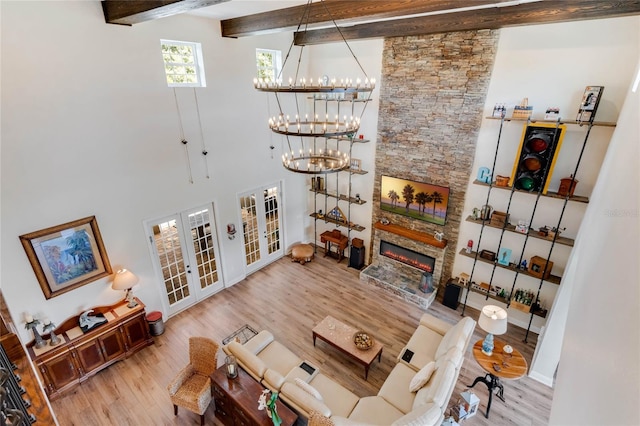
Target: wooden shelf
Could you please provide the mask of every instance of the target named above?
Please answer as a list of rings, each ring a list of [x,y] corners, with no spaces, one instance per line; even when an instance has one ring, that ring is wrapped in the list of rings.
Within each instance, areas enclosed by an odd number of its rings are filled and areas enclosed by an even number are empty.
[[[485,226],[501,230],[503,226],[494,225],[490,223],[490,220],[474,219],[471,215],[466,218],[467,222],[475,223],[481,225],[484,223]],[[565,245],[573,248],[575,240],[569,238],[563,237],[556,237],[556,243],[558,244]],[[529,237],[543,240],[552,242],[554,240],[552,238],[546,237],[539,235],[537,231],[530,229],[528,233]],[[505,228],[506,231],[512,232],[519,235],[525,235],[525,234],[515,231],[515,225],[508,224]]]
[[[361,205],[366,203],[367,202],[361,199],[358,202],[357,199],[353,197],[347,197],[347,195],[341,194],[337,194],[329,193],[325,191],[310,189],[310,192],[330,197],[340,199],[338,200],[346,201],[352,204]]]
[[[567,199],[571,201],[583,203],[588,203],[590,198],[583,196],[572,196]],[[546,197],[560,199],[564,200],[566,197],[563,195],[559,195],[558,193],[549,191],[547,194],[541,194],[542,197]],[[511,191],[512,189],[511,187],[507,187],[497,186],[494,182],[491,186],[497,189]],[[527,194],[537,195],[537,192],[530,192],[528,191],[515,189],[515,192]],[[489,187],[490,185],[486,183],[474,180],[473,184],[477,185]]]
[[[517,302],[513,301],[509,301],[508,299],[496,295],[492,295],[484,291],[473,288],[469,286],[467,290],[484,296],[489,298],[507,304],[508,309],[515,309],[527,313],[531,313],[537,316],[542,318],[546,318],[547,314],[543,314],[536,312],[531,312],[530,310],[530,306],[521,304]],[[529,309],[524,310],[520,307],[525,306]]]
[[[352,223],[350,227],[347,224],[328,217],[324,215],[320,217],[317,213],[312,213],[309,215],[315,219],[322,220],[323,220],[328,223],[332,223],[337,225],[346,227],[356,231],[362,231],[367,228],[360,225]]]
[[[379,222],[375,222],[374,228],[395,234],[409,239],[427,244],[438,248],[443,249],[447,246],[448,241],[445,238],[441,241],[436,240],[434,236],[420,231],[417,231],[394,224],[389,224],[385,225]]]
[[[478,254],[477,260],[481,262],[496,266],[505,269],[513,271],[523,275],[529,276],[533,278],[540,279],[534,275],[530,274],[528,270],[525,270],[516,268],[514,264],[510,264],[509,266],[501,265],[495,261],[491,261],[487,259],[483,258]],[[561,277],[553,275],[551,275],[546,279],[543,281],[558,285],[559,285],[561,281]],[[476,257],[476,252],[467,253],[465,249],[462,249],[459,254],[467,257],[473,259]]]
[[[594,121],[592,126],[612,127],[616,127],[617,123],[615,122],[604,122]],[[572,124],[582,126],[586,126],[589,124],[584,122],[570,121],[572,120],[566,121],[562,120],[559,124]],[[541,122],[546,123],[556,123],[558,120],[530,120],[531,123]],[[526,122],[528,119],[514,118],[505,118],[504,121],[519,121]],[[486,119],[497,120],[502,120],[498,117],[487,116]]]

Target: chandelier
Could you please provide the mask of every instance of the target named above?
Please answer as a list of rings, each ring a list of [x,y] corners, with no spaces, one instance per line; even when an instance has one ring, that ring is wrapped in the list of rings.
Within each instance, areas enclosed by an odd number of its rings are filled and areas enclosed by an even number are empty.
[[[283,166],[293,172],[309,174],[326,174],[348,169],[350,164],[351,147],[360,129],[361,119],[375,87],[375,80],[368,77],[343,36],[344,42],[363,74],[363,78],[343,78],[339,80],[325,75],[316,79],[298,76],[304,46],[300,46],[297,68],[293,77],[289,77],[288,83],[283,83],[282,73],[291,54],[294,42],[290,46],[279,74],[275,79],[254,79],[254,88],[260,91],[275,94],[277,110],[268,120],[269,129],[282,137],[284,142],[282,160]],[[310,0],[302,17],[309,16]],[[338,26],[332,18],[335,29],[340,32]],[[328,15],[325,1],[321,0]],[[301,21],[298,30],[303,26]]]

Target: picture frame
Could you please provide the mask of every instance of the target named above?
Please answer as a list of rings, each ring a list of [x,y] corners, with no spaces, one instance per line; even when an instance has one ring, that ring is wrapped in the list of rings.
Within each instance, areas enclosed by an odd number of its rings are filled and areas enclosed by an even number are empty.
[[[512,253],[512,250],[508,248],[501,247],[499,250],[497,260],[498,264],[505,266],[509,266],[510,264],[511,257]]]
[[[435,184],[382,175],[380,189],[380,210],[406,216],[410,218],[432,223],[439,225],[445,225],[446,223],[448,204],[450,193],[450,188],[441,186]]]
[[[604,90],[604,86],[587,86],[581,100],[576,119],[577,122],[593,122]]]
[[[95,216],[91,216],[66,223],[19,236],[21,242],[45,297],[49,299],[68,292],[94,281],[112,274],[112,269],[102,239]]]

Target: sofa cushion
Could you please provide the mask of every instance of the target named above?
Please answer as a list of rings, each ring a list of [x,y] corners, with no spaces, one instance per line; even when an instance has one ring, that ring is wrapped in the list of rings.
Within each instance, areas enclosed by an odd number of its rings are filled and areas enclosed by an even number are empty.
[[[441,425],[444,416],[440,407],[432,403],[427,403],[413,410],[404,416],[396,420],[391,426],[432,426]]]
[[[273,391],[279,391],[285,381],[285,377],[276,371],[270,368],[267,368],[264,374],[262,382],[263,385]]]
[[[409,392],[416,392],[424,386],[429,380],[431,376],[435,370],[436,362],[432,361],[415,374],[411,381],[409,385]]]
[[[303,416],[308,416],[311,411],[316,411],[324,416],[330,417],[332,413],[331,409],[326,404],[310,395],[292,382],[285,382],[283,385],[279,394],[280,398],[292,408]]]
[[[404,414],[380,396],[362,397],[353,410],[353,412],[348,417],[350,421],[362,423],[370,425],[389,426],[396,420],[403,416]],[[339,424],[337,420],[335,424]]]
[[[286,376],[292,369],[300,364],[302,360],[286,347],[277,341],[273,341],[258,353],[258,357],[263,360],[267,367],[278,372],[283,376]]]
[[[227,346],[231,354],[235,356],[242,367],[252,376],[259,381],[262,379],[267,368],[265,363],[253,353],[236,341],[233,341]]]
[[[358,402],[359,397],[352,392],[324,374],[319,373],[308,383],[312,386],[322,395],[324,403],[330,408],[332,415],[348,417]]]
[[[450,395],[450,391],[455,385],[457,377],[457,371],[454,365],[450,362],[444,362],[443,365],[439,365],[429,381],[424,387],[417,392],[414,400],[412,409],[415,409],[425,404],[432,402],[440,407],[445,407],[448,402]]]
[[[412,367],[415,371],[419,371],[423,367],[430,362],[436,359],[435,354],[444,336],[429,328],[422,325],[419,325],[405,347],[400,352],[398,360]],[[411,350],[413,354],[412,358],[408,361],[403,360],[402,357],[407,349]]]
[[[321,401],[323,401],[323,398],[321,394],[312,386],[301,379],[297,377],[294,381],[295,384],[303,390],[308,393],[312,396]]]
[[[435,359],[438,359],[453,347],[459,347],[462,351],[465,347],[468,339],[475,327],[476,322],[469,317],[465,317],[447,331],[440,343],[435,352]]]
[[[268,345],[275,340],[273,334],[268,331],[264,330],[259,333],[247,341],[243,346],[255,354],[257,354],[261,351]]]
[[[436,369],[439,363],[445,362],[449,362],[453,363],[457,370],[459,370],[464,360],[464,354],[463,350],[457,347],[454,347],[450,349],[442,356],[436,361]]]
[[[449,329],[454,325],[427,313],[424,313],[420,320],[420,324],[429,328],[435,331],[444,336]]]
[[[411,368],[399,362],[392,370],[383,384],[377,395],[383,398],[392,405],[404,414],[412,410],[413,400],[416,394],[410,391],[409,385],[416,372]]]

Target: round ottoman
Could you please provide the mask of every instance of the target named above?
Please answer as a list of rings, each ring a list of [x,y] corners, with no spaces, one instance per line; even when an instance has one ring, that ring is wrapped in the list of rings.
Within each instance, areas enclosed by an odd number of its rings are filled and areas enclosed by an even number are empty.
[[[314,256],[314,251],[313,247],[309,244],[297,244],[292,247],[291,256],[293,261],[298,262],[303,266],[306,262],[310,262]]]

